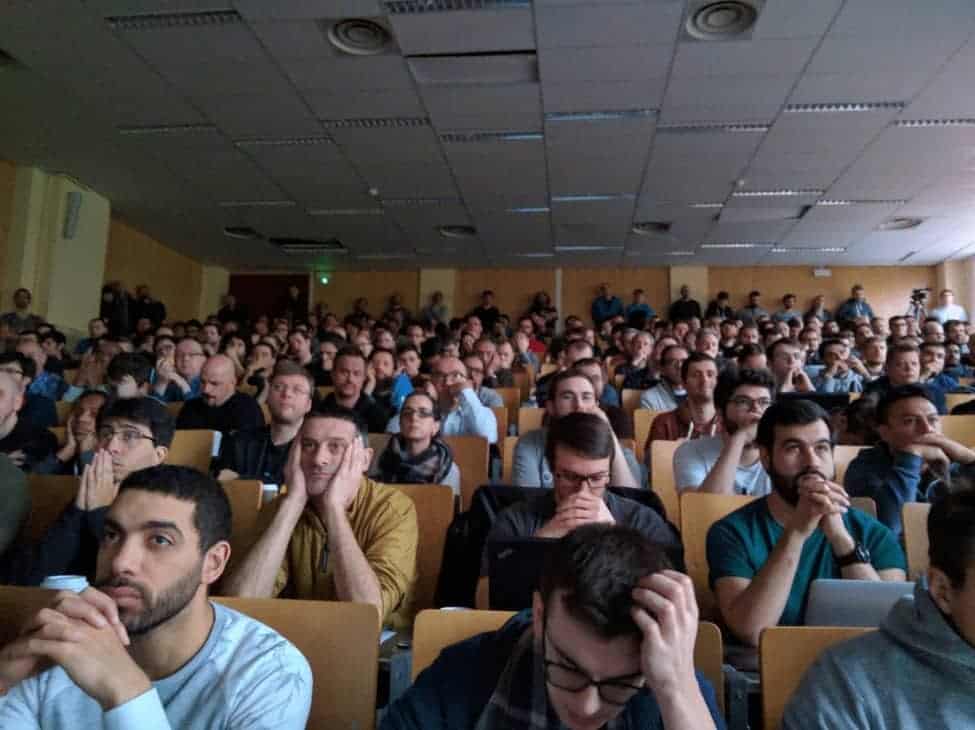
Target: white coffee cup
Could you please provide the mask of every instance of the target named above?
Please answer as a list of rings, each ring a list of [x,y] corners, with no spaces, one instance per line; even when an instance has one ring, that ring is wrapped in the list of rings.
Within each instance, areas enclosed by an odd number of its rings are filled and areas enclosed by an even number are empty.
[[[56,575],[45,578],[40,587],[46,589],[71,591],[79,594],[90,586],[85,576],[73,575]]]

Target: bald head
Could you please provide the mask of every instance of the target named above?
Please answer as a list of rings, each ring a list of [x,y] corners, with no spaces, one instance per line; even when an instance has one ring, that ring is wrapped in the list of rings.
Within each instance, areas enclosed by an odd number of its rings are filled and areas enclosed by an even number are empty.
[[[201,373],[201,395],[209,406],[216,407],[224,405],[234,394],[237,385],[235,367],[233,361],[225,355],[215,355],[206,360]]]
[[[17,379],[12,374],[5,372],[0,372],[0,429],[4,428],[20,408],[22,404],[23,395],[21,386]]]

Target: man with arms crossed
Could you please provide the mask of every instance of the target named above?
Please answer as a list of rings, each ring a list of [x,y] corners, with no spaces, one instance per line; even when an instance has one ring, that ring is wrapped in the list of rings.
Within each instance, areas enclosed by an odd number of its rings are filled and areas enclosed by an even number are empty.
[[[104,727],[113,730],[166,730],[170,728],[303,729],[310,709],[312,681],[309,665],[296,648],[271,629],[239,613],[208,601],[208,589],[222,574],[230,552],[231,509],[221,486],[206,476],[186,467],[160,466],[134,473],[123,482],[108,515],[99,551],[96,587],[79,593],[61,592],[28,622],[21,636],[0,652],[0,727],[51,730]]]
[[[844,489],[834,481],[833,442],[827,413],[809,400],[786,400],[769,406],[758,425],[757,438],[763,463],[772,481],[774,492],[737,510],[712,526],[706,538],[711,583],[725,624],[741,642],[756,647],[762,630],[771,626],[801,624],[810,583],[817,578],[905,581],[906,559],[894,536],[886,527],[864,513],[849,507],[850,501]]]
[[[386,715],[380,730],[444,730],[458,728],[521,730],[596,730],[600,728],[639,728],[643,730],[711,730],[724,727],[709,684],[693,670],[693,650],[698,627],[698,611],[690,578],[671,569],[664,553],[635,530],[618,526],[593,524],[578,528],[556,544],[547,557],[531,612],[520,612],[496,632],[482,634],[445,649]]]
[[[364,426],[352,410],[337,408],[308,413],[291,449],[285,471],[286,494],[264,509],[256,532],[259,536],[237,566],[231,569],[223,587],[228,595],[247,597],[277,597],[369,603],[377,607],[381,621],[404,625],[409,621],[411,596],[416,574],[416,555],[418,532],[415,508],[411,499],[399,492],[363,477],[373,457]]]

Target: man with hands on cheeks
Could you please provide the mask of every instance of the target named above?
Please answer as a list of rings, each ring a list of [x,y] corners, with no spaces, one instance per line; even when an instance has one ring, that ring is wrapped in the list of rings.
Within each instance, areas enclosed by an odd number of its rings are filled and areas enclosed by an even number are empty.
[[[773,492],[765,498],[755,500],[714,524],[708,532],[707,545],[710,579],[723,620],[734,635],[744,643],[756,647],[762,630],[773,625],[801,625],[810,583],[818,578],[905,581],[906,559],[891,530],[864,513],[850,507],[849,495],[835,480],[832,436],[827,413],[809,400],[787,400],[770,405],[759,423],[757,437],[762,461],[772,480]]]
[[[384,625],[404,626],[412,618],[410,603],[415,580],[418,531],[416,513],[412,500],[398,491],[364,477],[373,456],[367,445],[368,433],[353,411],[337,407],[309,413],[292,445],[284,474],[287,493],[263,510],[251,544],[240,562],[230,569],[222,587],[227,595],[262,598],[277,597],[369,603],[375,606]]]
[[[155,371],[156,377],[152,393],[166,402],[185,401],[198,397],[201,392],[201,373],[207,358],[202,345],[195,339],[185,336],[176,346],[173,360],[164,357],[157,360]]]
[[[644,730],[711,730],[724,727],[710,684],[694,670],[693,652],[698,629],[698,612],[691,580],[672,569],[664,553],[638,531],[618,525],[588,524],[564,536],[548,553],[531,611],[520,612],[497,631],[483,634],[446,648],[387,713],[380,730],[444,730],[454,728],[528,730],[640,728]]]
[[[879,401],[876,411],[876,429],[882,442],[871,448],[862,450],[850,464],[843,481],[851,496],[873,498],[877,505],[878,519],[899,536],[901,532],[901,508],[905,502],[924,501],[933,502],[947,493],[949,480],[962,471],[970,471],[975,463],[975,451],[949,438],[942,433],[941,419],[931,398],[930,391],[919,384],[892,387]]]
[[[0,708],[0,727],[63,729],[103,727],[113,730],[167,730],[171,728],[222,728],[238,730],[278,727],[297,730],[305,726],[310,708],[312,679],[308,663],[296,648],[271,629],[235,611],[208,601],[208,589],[222,574],[230,552],[231,511],[225,493],[215,481],[188,467],[159,466],[133,473],[121,485],[107,517],[99,549],[96,585],[78,594],[63,591],[29,620],[19,637],[0,651]]]

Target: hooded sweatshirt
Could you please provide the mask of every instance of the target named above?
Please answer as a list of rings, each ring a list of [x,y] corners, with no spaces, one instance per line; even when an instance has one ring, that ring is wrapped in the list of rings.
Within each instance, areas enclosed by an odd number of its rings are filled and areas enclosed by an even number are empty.
[[[805,675],[799,688],[787,707],[782,725],[783,730],[932,730],[967,730],[975,725],[975,647],[966,642],[942,614],[926,589],[918,581],[913,598],[907,595],[895,605],[878,630],[826,650]]]

